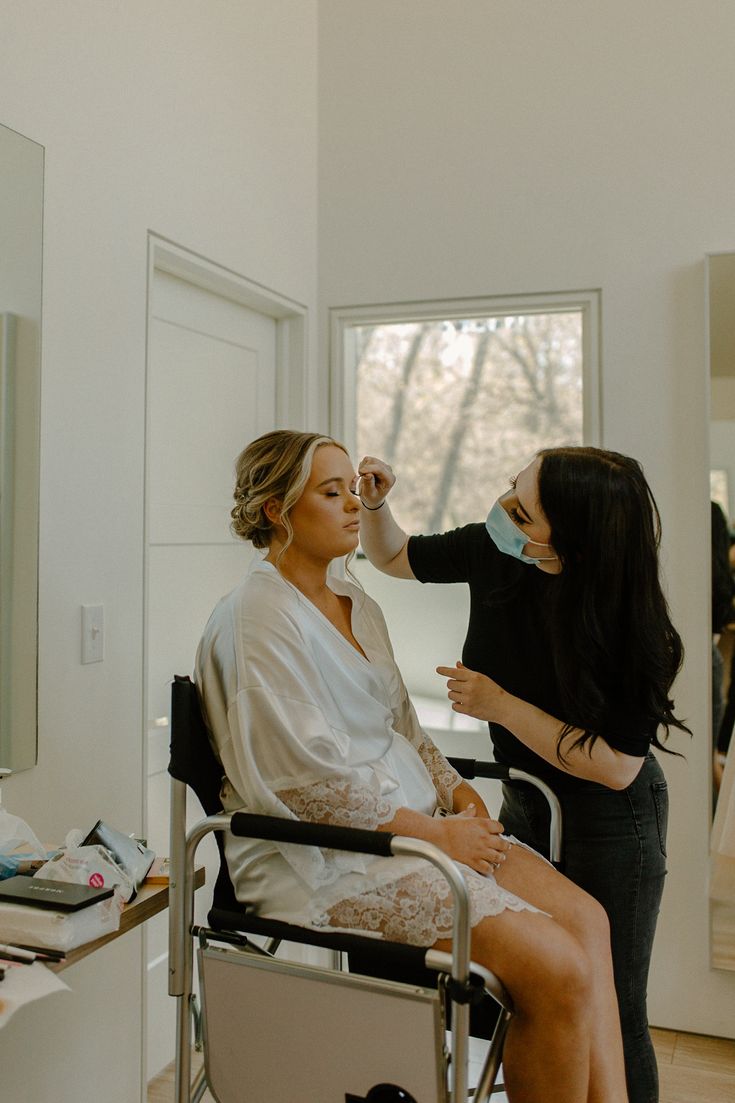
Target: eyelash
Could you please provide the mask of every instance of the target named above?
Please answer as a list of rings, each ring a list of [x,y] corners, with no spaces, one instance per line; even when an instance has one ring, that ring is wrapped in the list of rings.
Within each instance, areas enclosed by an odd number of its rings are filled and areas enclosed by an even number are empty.
[[[528,524],[527,520],[521,516],[519,512],[515,507],[511,507],[508,511],[509,515],[517,525],[522,526]],[[511,476],[508,481],[511,487],[514,491],[516,489],[517,481],[517,476]]]

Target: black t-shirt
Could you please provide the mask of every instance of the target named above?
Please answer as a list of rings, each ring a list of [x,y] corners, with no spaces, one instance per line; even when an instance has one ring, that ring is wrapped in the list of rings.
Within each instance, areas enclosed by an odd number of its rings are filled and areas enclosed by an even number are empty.
[[[491,677],[505,690],[565,722],[554,673],[552,657],[554,643],[545,616],[549,593],[557,577],[499,551],[482,524],[472,524],[440,535],[412,536],[408,543],[408,558],[414,574],[423,583],[469,583],[471,604],[468,629],[461,657],[465,666]],[[584,787],[591,784],[549,764],[499,724],[489,725],[497,762],[525,770],[544,779],[557,790]],[[609,701],[609,725],[605,725],[604,738],[615,749],[632,756],[646,756],[653,732],[643,718],[622,717],[614,700]]]

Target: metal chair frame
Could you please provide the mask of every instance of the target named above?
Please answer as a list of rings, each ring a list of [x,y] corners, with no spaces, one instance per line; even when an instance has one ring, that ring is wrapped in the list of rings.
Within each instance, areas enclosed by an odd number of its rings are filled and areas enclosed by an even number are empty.
[[[238,945],[246,952],[271,956],[283,938],[333,950],[332,964],[338,966],[341,953],[358,947],[383,954],[390,961],[408,953],[417,964],[444,977],[452,1011],[448,1095],[453,1103],[465,1103],[468,1099],[467,1075],[470,1005],[486,992],[499,1004],[500,1012],[474,1098],[475,1103],[486,1103],[496,1086],[505,1035],[513,1013],[512,1002],[498,978],[470,960],[469,900],[464,876],[453,861],[438,848],[420,839],[241,813],[211,813],[186,832],[187,785],[191,785],[207,811],[213,812],[213,774],[208,789],[203,775],[193,774],[176,753],[180,728],[196,753],[199,740],[203,760],[208,752],[214,758],[199,707],[196,689],[188,677],[175,677],[172,689],[171,742],[171,829],[169,907],[169,994],[177,1000],[175,1103],[198,1103],[207,1087],[205,1066],[191,1082],[192,1011],[196,1011],[193,989],[194,938],[203,946],[212,940]],[[214,831],[220,842],[227,829],[237,835],[264,840],[250,855],[253,862],[270,849],[265,839],[387,855],[419,857],[432,863],[446,877],[454,898],[452,954],[383,942],[359,936],[318,932],[258,917],[231,897],[223,909],[215,904],[209,914],[207,929],[193,924],[195,855],[200,841]],[[556,865],[560,862],[562,837],[560,804],[551,790],[539,779],[512,768],[464,759],[449,759],[464,778],[483,777],[527,782],[544,792],[550,807],[550,858]],[[214,896],[228,877],[220,845],[221,870]],[[268,941],[263,948],[247,939],[248,934],[266,935]]]

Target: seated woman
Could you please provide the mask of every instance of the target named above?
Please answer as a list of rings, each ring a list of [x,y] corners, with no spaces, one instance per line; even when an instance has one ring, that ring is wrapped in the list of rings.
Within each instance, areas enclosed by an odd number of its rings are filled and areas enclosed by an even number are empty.
[[[461,864],[471,896],[472,958],[495,973],[509,990],[516,1008],[503,1053],[508,1099],[532,1103],[624,1103],[627,1099],[606,916],[599,905],[530,850],[504,836],[477,792],[454,771],[420,726],[395,663],[381,610],[359,587],[329,572],[331,561],[354,552],[358,543],[360,506],[354,469],[342,445],[317,434],[275,431],[251,443],[238,458],[233,531],[267,553],[254,561],[243,582],[217,605],[207,625],[197,655],[196,678],[213,744],[224,773],[223,808],[392,832],[431,841]],[[237,896],[271,917],[317,927],[369,932],[399,941],[449,950],[452,930],[452,895],[440,872],[419,859],[373,857],[282,844],[244,870],[253,842],[228,836],[227,861]]]

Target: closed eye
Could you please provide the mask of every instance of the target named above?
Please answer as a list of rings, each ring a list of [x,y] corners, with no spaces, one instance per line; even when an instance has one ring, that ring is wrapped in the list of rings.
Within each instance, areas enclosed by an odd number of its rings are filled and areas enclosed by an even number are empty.
[[[514,523],[521,526],[529,523],[520,513],[515,507],[511,507],[508,512]]]

